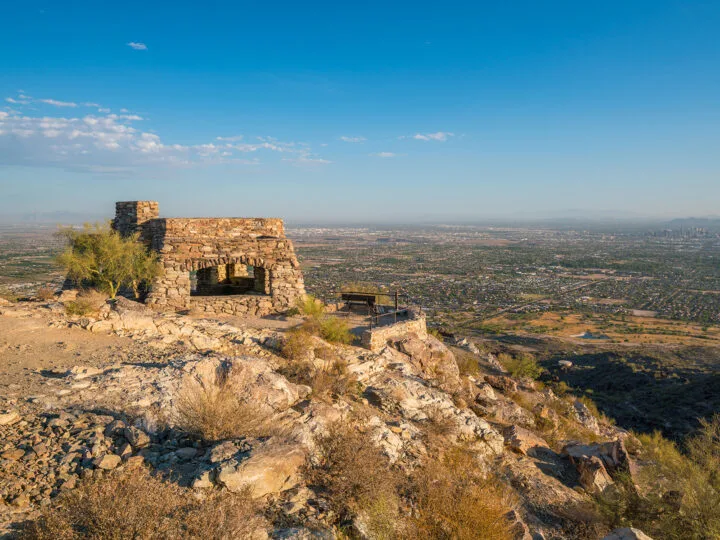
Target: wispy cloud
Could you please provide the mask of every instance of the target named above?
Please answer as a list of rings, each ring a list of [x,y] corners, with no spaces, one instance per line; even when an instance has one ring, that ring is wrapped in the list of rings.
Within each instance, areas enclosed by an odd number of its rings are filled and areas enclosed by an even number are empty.
[[[442,142],[447,141],[449,137],[453,137],[455,133],[438,131],[434,133],[417,133],[411,136],[401,136],[400,139],[404,139],[409,138],[417,140],[426,141],[438,141]]]
[[[33,114],[34,110],[15,98],[7,98],[18,110],[8,107],[0,111],[0,165],[56,166],[69,170],[108,174],[117,174],[142,166],[191,166],[221,164],[258,165],[262,155],[282,154],[282,160],[297,165],[323,165],[331,162],[314,153],[308,143],[279,140],[271,137],[218,136],[210,143],[184,145],[168,142],[158,134],[139,125],[143,118],[122,108],[127,114],[110,114],[109,109],[99,108],[100,113],[71,116],[54,116]],[[79,104],[47,99],[37,100],[30,98],[27,103],[45,103],[59,107],[78,108]],[[97,102],[81,102],[83,107],[97,107]],[[254,154],[249,160],[248,154]]]
[[[348,136],[342,136],[338,139],[344,142],[351,143],[358,143],[366,141],[366,138],[361,136],[354,136],[356,137]]]
[[[73,108],[77,107],[77,103],[71,102],[67,102],[51,99],[39,99],[36,101],[43,103],[58,107],[68,107]]]
[[[131,42],[127,43],[128,46],[135,50],[148,50],[148,49],[147,45],[141,42]]]
[[[372,156],[384,158],[392,158],[397,156],[398,154],[391,152],[380,152],[376,153],[370,154]]]

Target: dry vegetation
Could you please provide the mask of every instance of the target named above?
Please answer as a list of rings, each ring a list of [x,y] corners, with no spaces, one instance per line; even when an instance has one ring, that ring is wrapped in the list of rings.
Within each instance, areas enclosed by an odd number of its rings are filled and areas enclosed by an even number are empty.
[[[411,479],[411,492],[416,504],[416,510],[409,520],[412,537],[467,540],[482,538],[502,540],[511,538],[508,522],[506,516],[511,509],[512,500],[504,487],[492,477],[479,473],[479,467],[471,451],[460,448],[452,448],[441,459],[429,460],[427,464],[416,472]]]
[[[197,378],[189,380],[180,391],[177,398],[174,419],[177,428],[203,440],[211,442],[232,438],[282,435],[281,430],[268,414],[261,410],[254,404],[241,401],[232,380],[232,373],[221,372],[214,381],[205,381]]]
[[[316,439],[319,458],[317,463],[308,467],[305,472],[308,483],[317,487],[326,498],[337,518],[338,526],[361,514],[374,514],[372,521],[379,523],[386,522],[385,515],[399,516],[399,498],[397,494],[401,481],[401,475],[392,468],[388,459],[372,442],[367,435],[348,425],[335,424],[330,427],[327,432]]]
[[[28,525],[20,537],[26,539],[49,540],[70,540],[83,538],[122,539],[212,538],[217,539],[250,538],[267,526],[256,505],[247,494],[213,493],[202,500],[197,499],[190,491],[152,475],[144,467],[91,477],[77,488],[64,494],[43,510],[39,519]]]
[[[9,302],[15,303],[19,300],[18,295],[11,290],[4,286],[0,286],[0,298]]]
[[[105,303],[107,300],[107,295],[93,289],[89,289],[80,292],[75,300],[69,301],[64,303],[66,314],[68,315],[85,316],[97,314],[100,309]]]
[[[331,398],[339,396],[354,397],[359,391],[357,378],[348,372],[346,362],[335,354],[332,348],[325,345],[319,345],[312,335],[303,328],[296,328],[288,332],[281,351],[283,355],[288,361],[279,371],[289,379],[298,384],[303,384],[311,387],[313,397],[317,399]]]
[[[337,517],[337,524],[341,529],[353,523],[370,538],[414,538],[463,539],[491,538],[500,540],[511,538],[506,514],[511,510],[512,500],[505,489],[491,477],[479,473],[480,469],[471,452],[461,448],[451,448],[439,458],[428,458],[425,464],[409,475],[394,468],[380,449],[375,446],[366,434],[346,425],[334,425],[327,433],[317,439],[320,458],[318,463],[307,468],[306,479],[326,497]]]
[[[55,288],[49,285],[43,285],[36,291],[35,296],[38,300],[43,301],[49,301],[55,299]]]
[[[608,491],[599,501],[600,507],[610,526],[632,526],[640,528],[649,535],[656,538],[700,540],[720,537],[720,415],[716,415],[711,421],[702,421],[702,426],[697,435],[689,439],[683,453],[674,443],[663,438],[659,433],[638,436],[641,443],[640,457],[646,464],[637,479],[639,490],[635,487],[629,477],[617,485],[616,489]]]

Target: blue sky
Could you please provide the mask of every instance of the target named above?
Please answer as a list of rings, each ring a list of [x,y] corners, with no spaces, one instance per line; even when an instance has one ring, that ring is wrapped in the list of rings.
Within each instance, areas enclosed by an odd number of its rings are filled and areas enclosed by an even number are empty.
[[[0,213],[64,211],[111,213],[113,200],[159,199],[163,215],[277,215],[295,221],[366,221],[469,220],[566,215],[682,216],[720,214],[720,1],[417,2],[72,2],[35,0],[4,5],[0,53]]]

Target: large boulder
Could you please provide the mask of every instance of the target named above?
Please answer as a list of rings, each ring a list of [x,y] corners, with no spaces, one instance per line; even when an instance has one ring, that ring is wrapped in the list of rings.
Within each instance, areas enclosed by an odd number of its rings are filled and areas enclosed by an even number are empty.
[[[579,474],[579,479],[580,483],[585,490],[591,493],[595,494],[604,492],[606,488],[614,483],[603,463],[601,459],[596,456],[590,456],[575,462],[576,467]]]
[[[437,384],[444,388],[453,389],[458,387],[460,383],[459,370],[453,354],[442,342],[432,336],[422,339],[414,334],[409,334],[404,338],[394,342],[393,346],[401,352],[409,356],[411,362],[419,371],[424,378]]]
[[[485,380],[490,386],[506,395],[516,393],[518,389],[516,381],[509,377],[505,376],[485,375]]]
[[[420,378],[388,373],[384,373],[371,378],[364,394],[372,404],[391,414],[397,414],[407,420],[440,424],[450,437],[465,441],[482,440],[495,455],[501,453],[503,448],[503,437],[486,422],[468,409],[457,407],[447,393],[428,385]]]
[[[587,445],[574,443],[564,446],[563,455],[567,456],[575,466],[580,476],[580,482],[586,490],[595,493],[602,492],[607,487],[613,483],[613,475],[620,473],[627,473],[633,480],[636,473],[636,465],[631,459],[621,439],[610,442]]]
[[[207,385],[217,384],[222,379],[227,380],[227,384],[231,384],[239,400],[256,406],[269,414],[283,412],[308,395],[311,390],[308,386],[293,384],[283,376],[274,371],[266,360],[260,358],[243,356],[235,358],[223,359],[215,357],[205,359],[187,366],[187,372],[181,385],[190,384],[198,380]]]
[[[232,492],[238,492],[249,488],[252,497],[258,498],[288,490],[298,485],[300,478],[300,469],[305,462],[306,456],[305,452],[299,445],[279,444],[269,441],[264,445],[256,448],[248,459],[231,459],[221,464],[217,473],[216,482]]]
[[[550,448],[544,439],[532,432],[519,426],[513,425],[506,428],[503,432],[505,443],[514,451],[523,455],[527,455],[537,448]]]

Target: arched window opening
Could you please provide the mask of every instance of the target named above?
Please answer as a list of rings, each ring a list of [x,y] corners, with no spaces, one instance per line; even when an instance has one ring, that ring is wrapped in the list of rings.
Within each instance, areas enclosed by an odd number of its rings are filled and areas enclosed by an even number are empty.
[[[269,273],[265,268],[238,263],[230,263],[201,269],[190,273],[191,289],[191,296],[209,296],[258,294],[263,295],[270,294],[268,281]]]

